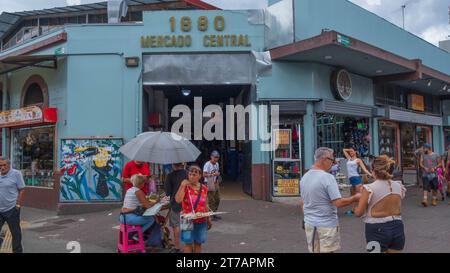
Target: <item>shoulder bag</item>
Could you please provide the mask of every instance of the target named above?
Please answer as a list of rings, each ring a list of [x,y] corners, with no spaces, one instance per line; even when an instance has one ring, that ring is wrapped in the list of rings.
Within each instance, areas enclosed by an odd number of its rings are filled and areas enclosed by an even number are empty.
[[[180,227],[181,231],[192,231],[194,227],[193,220],[191,219],[186,219],[182,213],[180,216]],[[200,184],[200,190],[198,196],[194,205],[192,205],[192,200],[188,189],[189,200],[191,204],[192,209],[192,213],[195,214],[195,211],[198,206],[199,203],[202,195],[203,186],[204,185]]]

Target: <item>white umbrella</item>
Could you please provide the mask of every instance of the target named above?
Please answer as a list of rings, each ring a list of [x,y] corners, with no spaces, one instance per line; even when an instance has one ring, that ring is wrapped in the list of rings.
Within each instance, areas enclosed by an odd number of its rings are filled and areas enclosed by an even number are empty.
[[[148,132],[139,135],[128,143],[120,148],[119,151],[127,157],[132,160],[142,161],[151,163],[162,164],[186,163],[195,161],[201,153],[189,140],[174,133],[166,132]]]

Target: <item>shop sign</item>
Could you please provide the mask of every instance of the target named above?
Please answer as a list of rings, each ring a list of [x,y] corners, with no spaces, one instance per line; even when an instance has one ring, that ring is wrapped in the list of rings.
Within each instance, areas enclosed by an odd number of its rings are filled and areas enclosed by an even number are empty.
[[[410,109],[417,111],[425,112],[425,108],[424,97],[419,95],[413,94],[411,94],[410,97]]]
[[[284,160],[280,161],[273,161],[273,194],[278,197],[287,196],[291,197],[300,195],[300,191],[301,169],[301,160]]]
[[[13,110],[0,112],[0,128],[18,127],[21,126],[47,122],[52,123],[56,122],[56,108],[47,108],[43,111],[40,107],[36,106],[27,107]]]
[[[225,18],[219,15],[213,18],[205,16],[199,16],[195,18],[188,16],[182,16],[179,21],[174,15],[168,19],[170,34],[164,35],[157,35],[141,36],[141,48],[190,48],[195,42],[199,42],[206,48],[227,48],[250,47],[252,46],[249,35],[244,34],[224,33],[227,24]],[[191,33],[195,29],[201,33],[206,33],[202,36],[201,41],[193,41]]]
[[[342,45],[346,47],[349,47],[351,44],[351,39],[348,37],[338,34],[337,37],[337,42]]]
[[[285,196],[297,196],[300,194],[299,191],[299,180],[297,179],[280,179],[277,181],[278,191],[278,195]]]
[[[275,133],[275,142],[277,146],[280,145],[290,145],[290,130],[276,130]]]
[[[341,69],[334,71],[331,77],[331,87],[334,97],[338,100],[345,101],[349,100],[352,94],[352,81],[350,73],[344,69]]]

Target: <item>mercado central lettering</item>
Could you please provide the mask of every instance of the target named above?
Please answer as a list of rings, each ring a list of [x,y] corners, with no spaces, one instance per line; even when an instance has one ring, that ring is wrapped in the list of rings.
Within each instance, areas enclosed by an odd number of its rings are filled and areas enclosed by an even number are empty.
[[[158,36],[141,36],[141,48],[162,48],[179,47],[179,48],[192,46],[192,39],[191,35],[162,35]],[[204,47],[252,47],[248,35],[230,35],[205,35],[202,42]]]
[[[141,48],[170,48],[179,47],[177,48],[191,47],[193,43],[192,35],[187,34],[183,35],[161,35],[141,36]],[[203,46],[208,48],[217,47],[251,47],[249,35],[241,34],[205,34],[202,38],[201,42]],[[192,21],[190,17],[185,16],[180,19],[180,28],[182,32],[190,32],[192,28]],[[221,16],[216,16],[214,19],[214,29],[218,32],[224,31],[225,27],[225,19]],[[200,16],[197,21],[197,27],[200,32],[204,32],[208,30],[208,18],[205,16]],[[172,17],[169,19],[171,32],[175,32],[176,28],[176,19]]]

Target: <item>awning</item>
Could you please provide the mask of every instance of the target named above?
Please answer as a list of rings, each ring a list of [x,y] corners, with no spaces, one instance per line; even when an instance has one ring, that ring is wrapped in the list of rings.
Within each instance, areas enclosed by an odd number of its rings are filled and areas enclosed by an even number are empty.
[[[443,118],[439,116],[428,115],[400,109],[390,106],[383,108],[378,108],[378,111],[382,117],[386,118],[386,119],[394,121],[411,123],[418,124],[422,124],[436,126],[443,126]]]
[[[304,115],[306,114],[307,102],[305,101],[272,101],[271,104],[272,106],[275,105],[279,106],[279,111],[281,115]]]
[[[37,67],[42,68],[57,69],[57,60],[56,56],[52,55],[30,56],[24,55],[26,56],[15,56],[7,57],[0,61],[1,66],[0,67],[0,75],[15,71],[25,67]]]
[[[285,46],[277,48],[271,50],[272,60],[278,61],[314,62],[336,67],[342,67],[353,73],[372,78],[375,84],[382,83],[392,82],[400,86],[431,94],[442,95],[442,92],[439,87],[446,84],[450,87],[450,75],[435,70],[423,64],[421,60],[411,60],[379,48],[356,39],[334,31],[325,31],[320,35]]]
[[[353,117],[370,118],[375,116],[376,111],[376,107],[365,105],[345,102],[341,101],[327,100],[323,100],[316,104],[316,108],[315,109],[317,113],[327,113]]]

